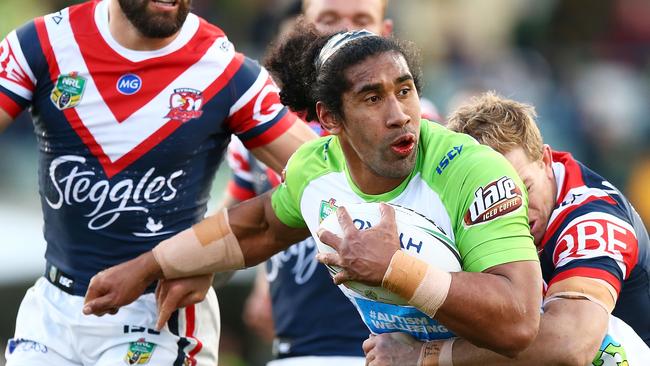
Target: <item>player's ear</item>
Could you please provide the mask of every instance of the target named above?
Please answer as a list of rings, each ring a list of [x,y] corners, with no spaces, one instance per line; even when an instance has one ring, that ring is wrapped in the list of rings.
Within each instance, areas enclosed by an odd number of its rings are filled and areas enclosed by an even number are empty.
[[[392,19],[391,19],[385,18],[382,23],[381,30],[382,36],[387,37],[391,35],[393,31],[393,23]]]
[[[338,135],[341,131],[342,126],[341,122],[337,116],[328,109],[323,103],[319,101],[316,105],[316,112],[322,127],[326,130],[333,135]]]
[[[549,178],[554,179],[554,175],[552,167],[552,151],[549,145],[545,144],[543,145],[542,158],[542,162],[544,166],[544,170],[546,174]]]

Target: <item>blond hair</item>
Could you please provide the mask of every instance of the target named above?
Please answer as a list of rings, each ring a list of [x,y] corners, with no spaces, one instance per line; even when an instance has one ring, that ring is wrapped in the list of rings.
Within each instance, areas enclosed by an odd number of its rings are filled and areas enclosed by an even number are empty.
[[[461,106],[449,116],[447,126],[451,130],[467,134],[473,137],[482,144],[487,145],[501,153],[507,153],[517,147],[521,147],[531,161],[537,161],[542,158],[543,142],[540,132],[535,122],[536,113],[533,106],[504,98],[493,92],[486,92],[479,96],[473,97],[469,103]]]

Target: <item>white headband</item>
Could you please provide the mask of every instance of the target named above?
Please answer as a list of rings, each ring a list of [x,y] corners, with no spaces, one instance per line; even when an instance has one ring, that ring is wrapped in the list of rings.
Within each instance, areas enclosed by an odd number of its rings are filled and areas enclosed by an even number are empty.
[[[316,71],[319,72],[321,68],[329,58],[349,42],[356,39],[372,36],[377,36],[377,35],[367,30],[363,29],[363,30],[343,32],[333,35],[321,49],[318,56],[314,62],[315,64]]]

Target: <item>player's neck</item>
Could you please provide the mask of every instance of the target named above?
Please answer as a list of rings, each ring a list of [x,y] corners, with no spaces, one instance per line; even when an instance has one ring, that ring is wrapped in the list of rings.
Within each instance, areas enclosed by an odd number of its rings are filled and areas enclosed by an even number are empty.
[[[389,178],[376,173],[372,170],[362,161],[358,157],[351,147],[345,142],[341,140],[341,147],[343,151],[350,176],[351,179],[362,192],[369,195],[377,195],[389,192],[399,186],[408,176],[397,178]]]
[[[109,1],[109,30],[115,41],[125,48],[136,51],[151,51],[160,49],[170,44],[178,35],[180,31],[166,38],[152,38],[144,37],[126,17],[122,11],[117,0]]]
[[[359,170],[348,166],[352,180],[363,193],[370,195],[378,195],[389,192],[398,187],[407,177],[399,178],[389,178],[378,175],[367,169]]]

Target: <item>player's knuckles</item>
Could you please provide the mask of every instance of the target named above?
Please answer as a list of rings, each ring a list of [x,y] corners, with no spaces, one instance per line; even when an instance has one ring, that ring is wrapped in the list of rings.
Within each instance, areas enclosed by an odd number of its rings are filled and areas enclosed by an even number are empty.
[[[187,296],[187,301],[190,303],[186,305],[188,305],[198,303],[204,300],[205,298],[204,293],[194,292]]]
[[[332,265],[339,264],[337,260],[338,256],[332,253],[319,253],[317,256],[317,260],[322,263],[328,265]]]
[[[371,338],[367,339],[362,343],[362,348],[365,354],[367,355],[374,349],[375,345],[375,341]]]
[[[372,354],[373,354],[373,361],[372,365],[375,366],[389,366],[393,364],[391,361],[391,357],[386,354],[375,349]],[[397,365],[400,366],[407,366],[405,365]]]
[[[344,270],[338,273],[333,277],[334,281],[337,285],[350,280],[353,280],[353,276],[352,278],[349,273],[345,270]]]
[[[394,346],[391,341],[383,339],[379,339],[381,340],[378,340],[375,346],[376,351],[379,355],[383,355],[388,351]]]

